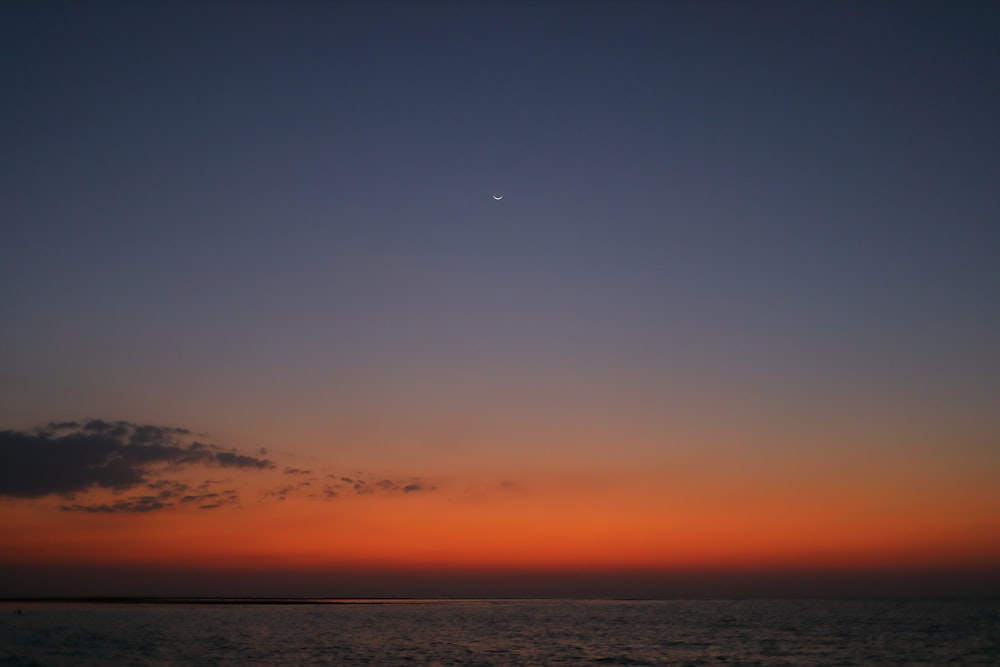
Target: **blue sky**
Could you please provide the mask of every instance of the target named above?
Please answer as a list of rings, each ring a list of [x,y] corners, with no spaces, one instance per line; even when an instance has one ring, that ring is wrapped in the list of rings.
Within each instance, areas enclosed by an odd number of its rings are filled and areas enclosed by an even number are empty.
[[[156,385],[182,367],[191,379],[259,368],[260,381],[330,363],[330,370],[414,363],[421,374],[456,357],[464,364],[558,362],[621,366],[677,363],[702,376],[749,364],[763,376],[846,372],[853,391],[888,382],[887,392],[956,373],[947,395],[986,389],[980,368],[995,369],[997,209],[997,50],[989,38],[993,9],[974,2],[951,9],[881,4],[838,9],[829,4],[581,3],[252,5],[14,6],[7,39],[14,103],[7,106],[5,311],[19,326],[8,330],[11,418],[48,412],[54,388],[101,372],[117,383],[127,364]]]

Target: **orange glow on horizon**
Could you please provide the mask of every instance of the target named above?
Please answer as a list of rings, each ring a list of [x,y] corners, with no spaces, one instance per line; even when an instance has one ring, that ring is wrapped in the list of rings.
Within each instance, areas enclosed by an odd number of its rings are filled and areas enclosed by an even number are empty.
[[[746,487],[697,494],[686,488],[660,488],[654,483],[539,479],[523,488],[472,493],[462,488],[445,488],[423,494],[349,497],[325,501],[296,497],[245,502],[242,507],[113,514],[56,511],[43,500],[0,504],[0,520],[8,536],[3,561],[92,564],[142,564],[159,567],[215,567],[235,569],[374,569],[530,570],[732,569],[766,567],[911,567],[992,563],[1000,556],[1000,513],[971,512],[976,497],[946,496],[903,504],[881,501],[876,489],[856,489],[851,493],[817,485],[808,493],[801,482],[759,494]]]

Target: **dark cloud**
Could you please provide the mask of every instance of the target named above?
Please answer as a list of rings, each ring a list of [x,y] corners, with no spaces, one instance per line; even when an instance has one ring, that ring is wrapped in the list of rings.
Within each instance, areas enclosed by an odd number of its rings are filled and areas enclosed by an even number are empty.
[[[158,480],[145,485],[150,491],[156,491],[156,495],[133,496],[111,503],[81,504],[77,503],[60,505],[61,510],[67,512],[106,513],[143,513],[175,507],[195,507],[199,509],[211,509],[239,503],[239,495],[232,489],[216,492],[187,493],[192,489],[189,485],[171,480]],[[209,481],[195,487],[202,491],[215,482]]]
[[[194,495],[185,495],[178,500],[181,505],[197,504],[198,509],[213,509],[224,506],[238,504],[239,498],[233,489],[228,491],[205,493]]]
[[[152,491],[156,491],[159,498],[165,499],[178,497],[188,492],[190,488],[188,484],[183,483],[171,480],[162,479],[155,482],[147,484],[146,488]]]
[[[409,494],[436,491],[436,487],[416,478],[405,481],[371,478],[361,473],[356,478],[329,474],[322,480],[316,479],[274,489],[264,495],[285,499],[292,494],[315,499],[330,500],[350,496],[388,495],[393,494]],[[317,482],[316,486],[311,482]]]
[[[177,428],[160,427],[148,425],[135,426],[130,435],[130,444],[139,445],[157,443],[174,436],[183,436],[191,433],[187,429]]]
[[[164,480],[149,482],[149,475],[158,469],[191,465],[260,469],[273,468],[274,464],[267,459],[244,455],[205,443],[185,441],[190,432],[185,429],[91,419],[80,422],[54,422],[33,431],[0,431],[0,496],[32,498],[55,494],[66,496],[94,488],[122,491],[143,485],[158,492],[149,503],[137,497],[109,505],[75,505],[62,507],[68,511],[149,511],[163,508],[163,500],[184,492],[177,483]]]
[[[60,505],[60,509],[67,512],[78,511],[90,513],[113,513],[117,512],[136,513],[143,513],[172,507],[174,503],[165,503],[161,498],[152,496],[136,496],[109,504],[105,503],[89,505],[76,504],[70,505]]]
[[[275,497],[281,500],[285,500],[290,495],[294,494],[300,485],[289,485],[278,488],[265,492],[264,497]]]
[[[242,468],[249,468],[258,469],[273,468],[274,464],[269,460],[224,451],[214,453],[215,460],[219,465],[226,466],[230,466]],[[195,443],[196,445],[201,443]]]
[[[63,496],[62,511],[92,513],[147,513],[171,508],[207,510],[240,504],[239,496],[227,479],[207,479],[201,482],[172,479],[178,469],[197,466],[205,468],[260,470],[277,468],[271,460],[222,448],[193,439],[193,434],[186,429],[98,419],[53,422],[32,431],[0,431],[0,497],[33,498],[54,495]],[[349,496],[404,495],[437,490],[419,478],[395,479],[378,477],[362,472],[345,475],[327,474],[314,476],[313,470],[284,466],[281,471],[292,483],[265,492],[264,496],[283,500],[291,496],[321,500],[330,500]],[[112,497],[88,498],[84,493],[101,490],[111,492]]]

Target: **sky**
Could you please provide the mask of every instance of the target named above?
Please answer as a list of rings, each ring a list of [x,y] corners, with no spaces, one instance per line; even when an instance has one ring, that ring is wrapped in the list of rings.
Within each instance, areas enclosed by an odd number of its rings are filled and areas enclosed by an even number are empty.
[[[1000,130],[1000,7],[990,2],[805,2],[8,2],[0,10],[0,319],[0,595],[676,595],[1000,590]]]

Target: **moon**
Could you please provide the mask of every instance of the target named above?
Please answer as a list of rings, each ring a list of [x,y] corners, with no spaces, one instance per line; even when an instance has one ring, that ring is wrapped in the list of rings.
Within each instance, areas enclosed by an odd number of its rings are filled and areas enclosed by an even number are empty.
[[[502,199],[503,197],[502,193],[501,195],[493,194],[492,196],[494,200],[498,201]]]

